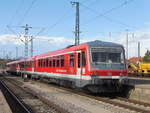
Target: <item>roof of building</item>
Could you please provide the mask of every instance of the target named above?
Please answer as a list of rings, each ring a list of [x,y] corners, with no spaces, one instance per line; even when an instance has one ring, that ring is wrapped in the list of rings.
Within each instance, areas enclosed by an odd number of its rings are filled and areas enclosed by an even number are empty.
[[[140,58],[136,57],[133,57],[127,60],[129,61],[127,62],[135,64],[140,61],[141,63],[143,60],[143,58],[141,56]]]

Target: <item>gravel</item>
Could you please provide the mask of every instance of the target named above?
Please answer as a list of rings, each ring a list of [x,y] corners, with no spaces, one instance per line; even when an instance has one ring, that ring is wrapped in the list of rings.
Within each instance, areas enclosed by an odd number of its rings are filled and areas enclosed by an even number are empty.
[[[66,91],[63,90],[58,88],[52,87],[50,85],[31,81],[33,82],[25,82],[23,86],[29,88],[37,93],[43,97],[51,101],[57,105],[58,105],[62,108],[66,109],[68,112],[73,113],[134,113],[134,112],[127,109],[121,108],[117,106],[116,106],[106,103],[85,97],[79,95]]]

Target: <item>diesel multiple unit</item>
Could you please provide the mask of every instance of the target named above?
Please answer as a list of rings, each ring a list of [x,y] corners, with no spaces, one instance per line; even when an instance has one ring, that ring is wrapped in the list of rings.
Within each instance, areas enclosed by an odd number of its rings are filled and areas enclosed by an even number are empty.
[[[126,81],[127,77],[127,71],[124,50],[123,46],[119,44],[109,42],[105,42],[96,40],[97,41],[93,41],[85,43],[75,46],[70,46],[64,49],[59,50],[43,54],[26,59],[11,62],[7,64],[7,71],[11,73],[14,73],[18,75],[25,76],[31,78],[45,78],[57,83],[74,87],[83,88],[87,88],[92,91],[97,92],[107,92],[118,91],[121,89],[121,85]]]

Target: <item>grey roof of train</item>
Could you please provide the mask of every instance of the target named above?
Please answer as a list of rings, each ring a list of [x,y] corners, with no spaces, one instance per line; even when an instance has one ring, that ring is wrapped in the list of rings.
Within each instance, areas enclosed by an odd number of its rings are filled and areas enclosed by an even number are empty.
[[[116,46],[114,47],[118,46],[121,47],[119,46],[124,47],[120,44],[115,43],[111,42],[108,42],[97,40],[89,42],[86,43],[90,46],[108,46],[112,47]]]

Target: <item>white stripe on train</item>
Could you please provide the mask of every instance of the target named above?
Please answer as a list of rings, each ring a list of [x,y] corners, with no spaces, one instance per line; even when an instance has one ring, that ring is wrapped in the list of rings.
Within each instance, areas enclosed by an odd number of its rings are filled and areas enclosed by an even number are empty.
[[[38,75],[38,76],[47,77],[60,78],[60,77],[65,78],[75,79],[90,80],[95,78],[100,79],[125,79],[128,77],[126,76],[92,76],[94,77],[87,75],[76,75],[66,74],[52,73],[42,72],[38,72],[24,71],[17,71],[19,72],[29,74],[31,74],[35,76]]]

